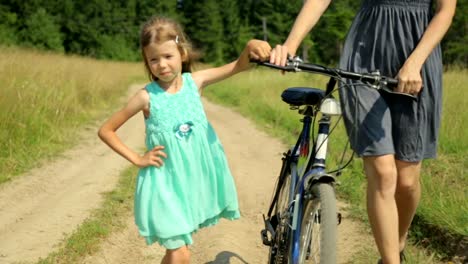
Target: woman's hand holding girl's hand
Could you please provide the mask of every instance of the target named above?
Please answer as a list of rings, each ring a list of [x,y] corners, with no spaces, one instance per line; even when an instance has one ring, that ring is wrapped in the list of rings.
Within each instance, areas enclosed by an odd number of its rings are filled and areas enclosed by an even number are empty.
[[[421,91],[422,87],[421,67],[411,65],[411,63],[407,61],[400,70],[397,76],[399,82],[397,87],[395,91],[398,92],[405,93],[413,95],[417,95]]]
[[[249,58],[255,60],[264,61],[268,59],[270,55],[271,48],[268,42],[267,42],[260,40],[252,39],[247,43],[246,48],[248,52],[249,56]]]
[[[147,167],[150,166],[161,167],[164,163],[162,158],[167,158],[167,156],[164,151],[163,153],[164,146],[156,146],[151,150],[145,153],[140,159],[136,165],[141,168]]]

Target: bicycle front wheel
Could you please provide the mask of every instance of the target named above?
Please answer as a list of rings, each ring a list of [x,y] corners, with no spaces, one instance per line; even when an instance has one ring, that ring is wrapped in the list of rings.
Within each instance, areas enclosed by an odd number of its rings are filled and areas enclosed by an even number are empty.
[[[301,226],[299,252],[300,254],[299,263],[330,264],[336,264],[336,258],[337,228],[338,222],[336,200],[333,186],[326,183],[316,183],[311,190],[311,198],[304,201],[303,208],[303,216]]]

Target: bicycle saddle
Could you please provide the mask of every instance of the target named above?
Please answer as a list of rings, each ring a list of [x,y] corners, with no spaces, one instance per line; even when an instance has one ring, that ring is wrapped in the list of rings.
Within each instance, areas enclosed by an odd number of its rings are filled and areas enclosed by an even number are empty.
[[[283,91],[281,96],[283,101],[291,105],[297,106],[308,105],[318,105],[325,96],[325,91],[316,88],[300,87],[290,87]]]

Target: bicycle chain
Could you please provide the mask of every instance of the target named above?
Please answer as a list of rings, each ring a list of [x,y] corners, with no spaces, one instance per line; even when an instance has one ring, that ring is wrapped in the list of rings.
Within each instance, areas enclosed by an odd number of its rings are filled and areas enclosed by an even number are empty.
[[[278,264],[287,264],[288,260],[287,252],[288,250],[288,243],[287,239],[284,238],[286,228],[288,228],[287,222],[286,224],[285,221],[284,217],[278,226],[277,230],[281,232],[277,233],[279,234],[279,236],[277,240],[278,248],[277,246],[277,251],[275,259],[275,263]]]

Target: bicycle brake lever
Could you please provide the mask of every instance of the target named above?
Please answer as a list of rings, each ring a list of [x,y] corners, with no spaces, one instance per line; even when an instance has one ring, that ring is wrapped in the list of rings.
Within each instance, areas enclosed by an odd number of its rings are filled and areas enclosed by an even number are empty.
[[[303,60],[298,56],[292,56],[288,55],[288,61],[287,59],[286,67],[287,67],[296,72],[302,71],[299,68],[299,64],[303,63]]]
[[[391,78],[383,77],[383,81],[381,78],[381,85],[379,85],[376,87],[378,90],[382,90],[389,93],[409,97],[414,100],[417,100],[417,96],[411,94],[393,91],[395,90],[392,89],[388,87],[391,86],[394,88],[396,88],[398,84],[398,80],[396,79]],[[372,75],[380,76],[380,72],[377,70],[372,72]]]

